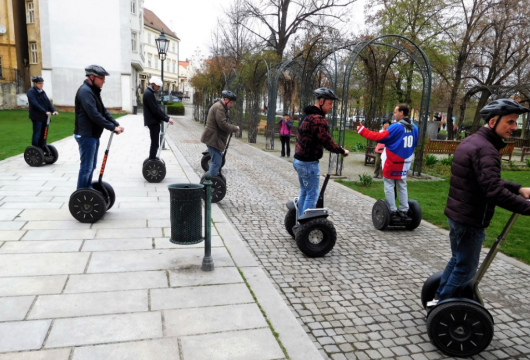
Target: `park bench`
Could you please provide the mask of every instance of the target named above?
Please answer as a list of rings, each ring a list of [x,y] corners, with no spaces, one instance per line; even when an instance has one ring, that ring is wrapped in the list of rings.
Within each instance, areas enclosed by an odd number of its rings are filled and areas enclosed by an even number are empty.
[[[456,149],[461,142],[460,141],[438,140],[433,140],[429,139],[425,149],[425,154],[447,154],[454,155]],[[514,142],[507,142],[507,146],[500,150],[501,160],[503,156],[508,155],[509,157],[508,161],[511,161],[512,156],[516,143]]]
[[[368,165],[375,165],[376,158],[375,149],[375,145],[373,141],[368,141],[368,142],[365,153],[365,166]]]
[[[260,121],[257,128],[257,132],[258,134],[265,133],[265,131],[267,128],[267,121],[265,120],[260,120]]]
[[[525,147],[527,146],[523,147],[522,148],[521,157],[520,161],[522,162],[524,161],[524,157],[528,155],[530,155],[530,147]]]
[[[515,138],[510,138],[508,141],[512,142],[511,141],[515,142],[515,147],[517,148],[530,147],[530,139]]]

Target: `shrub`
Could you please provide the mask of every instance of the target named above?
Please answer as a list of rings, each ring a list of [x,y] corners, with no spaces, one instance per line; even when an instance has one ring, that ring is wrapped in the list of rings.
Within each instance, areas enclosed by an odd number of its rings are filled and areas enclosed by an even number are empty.
[[[434,165],[438,162],[438,158],[434,155],[432,154],[428,154],[425,158],[425,164],[426,166],[430,166]]]
[[[441,164],[446,165],[452,165],[454,157],[455,156],[450,155],[448,158],[444,158],[440,160]]]
[[[358,142],[354,145],[352,150],[356,152],[361,152],[366,150],[366,145],[363,144],[359,142]]]
[[[373,179],[371,175],[364,173],[359,175],[361,185],[367,187],[371,186],[373,182]]]
[[[527,167],[530,167],[530,158],[526,158],[525,161]]]
[[[167,110],[168,114],[173,115],[185,115],[185,108],[183,104],[179,102],[180,103],[171,103],[167,105]]]
[[[509,167],[511,168],[515,167],[515,160],[509,160]]]

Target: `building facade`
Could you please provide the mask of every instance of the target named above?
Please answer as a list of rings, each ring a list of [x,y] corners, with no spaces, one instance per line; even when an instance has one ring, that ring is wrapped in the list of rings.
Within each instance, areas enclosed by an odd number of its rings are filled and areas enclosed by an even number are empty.
[[[179,89],[183,94],[183,98],[189,99],[191,96],[191,88],[189,84],[189,75],[188,70],[190,66],[190,62],[187,58],[185,61],[179,61]]]
[[[37,39],[37,30],[33,35],[28,22],[28,34],[32,33],[29,49],[32,41],[36,45],[37,61],[32,68],[32,74],[40,68],[41,74],[45,81],[46,92],[55,105],[64,106],[74,106],[75,94],[85,78],[85,67],[92,64],[102,65],[109,73],[102,94],[103,101],[107,108],[113,108],[131,112],[137,101],[136,90],[139,84],[139,74],[144,68],[144,64],[141,41],[143,34],[143,0],[37,0],[33,0],[34,8],[37,3],[40,34],[40,43]],[[87,9],[95,9],[98,11],[87,11]]]
[[[159,37],[163,29],[165,34],[169,41],[169,48],[164,64],[164,91],[177,92],[179,84],[179,44],[180,40],[174,32],[166,25],[150,10],[144,9],[143,53],[145,60],[145,68],[142,74],[140,74],[141,90],[141,94],[147,88],[149,79],[153,76],[160,77],[162,63],[159,58],[155,39]]]

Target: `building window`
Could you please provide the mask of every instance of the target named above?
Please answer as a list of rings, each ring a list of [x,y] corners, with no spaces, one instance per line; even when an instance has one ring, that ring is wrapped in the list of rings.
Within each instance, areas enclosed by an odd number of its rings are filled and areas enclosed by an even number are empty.
[[[136,32],[132,32],[131,35],[131,40],[132,50],[133,52],[137,52],[137,34]]]
[[[155,69],[158,69],[158,59],[155,55],[154,61],[155,59]]]
[[[27,22],[28,24],[33,23],[35,23],[35,16],[34,7],[34,3],[33,1],[29,1],[28,3],[27,1]]]
[[[176,61],[173,61],[173,73],[176,73]]]
[[[131,12],[132,14],[136,14],[136,5],[137,1],[135,0],[131,0]]]
[[[151,44],[151,33],[147,33],[147,43],[150,44]]]
[[[169,72],[170,70],[170,66],[171,60],[168,60],[166,66],[166,71]]]
[[[148,54],[148,67],[151,68],[152,66],[152,54]]]
[[[30,44],[30,63],[33,64],[38,64],[37,43],[33,42],[31,43]]]

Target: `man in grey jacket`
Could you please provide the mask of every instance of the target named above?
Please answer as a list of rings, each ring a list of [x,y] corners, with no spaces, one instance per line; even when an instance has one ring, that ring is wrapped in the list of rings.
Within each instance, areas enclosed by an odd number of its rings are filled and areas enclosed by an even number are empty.
[[[206,126],[201,137],[201,142],[207,145],[211,161],[209,171],[212,177],[218,175],[222,162],[222,152],[225,150],[229,134],[241,129],[237,126],[233,125],[228,122],[228,111],[233,105],[237,99],[234,93],[226,90],[222,92],[222,99],[211,106],[208,114]]]
[[[100,96],[101,90],[105,82],[105,76],[110,76],[103,67],[96,65],[89,65],[85,70],[87,78],[77,92],[75,99],[75,121],[74,136],[79,146],[81,162],[77,185],[77,189],[86,188],[92,188],[92,176],[97,164],[97,157],[101,135],[104,129],[120,134],[125,129],[112,117],[103,104]]]

